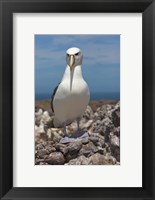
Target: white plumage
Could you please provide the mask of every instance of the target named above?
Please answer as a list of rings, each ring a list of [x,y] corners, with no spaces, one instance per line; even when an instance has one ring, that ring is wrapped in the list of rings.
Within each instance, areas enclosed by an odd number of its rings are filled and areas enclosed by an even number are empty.
[[[70,123],[74,120],[76,119],[78,120],[83,114],[89,102],[90,96],[89,89],[87,84],[83,78],[82,73],[82,60],[83,56],[81,50],[77,48],[74,47],[67,50],[67,54],[66,58],[67,64],[61,83],[59,84],[55,93],[53,96],[53,109],[55,114],[54,125],[56,127],[60,127],[64,125],[64,126]]]

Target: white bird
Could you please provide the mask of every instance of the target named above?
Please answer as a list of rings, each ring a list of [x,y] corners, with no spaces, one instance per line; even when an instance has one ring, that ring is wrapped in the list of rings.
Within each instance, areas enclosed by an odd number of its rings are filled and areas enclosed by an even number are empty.
[[[75,134],[76,138],[80,136],[79,122],[81,117],[86,109],[89,102],[90,96],[89,88],[82,75],[82,63],[83,55],[80,49],[75,47],[71,47],[73,48],[69,48],[66,52],[67,53],[66,58],[67,65],[62,80],[59,84],[55,89],[52,96],[51,107],[55,115],[54,122],[54,127],[64,127],[65,134],[67,134],[66,131],[66,126],[75,120],[77,120],[77,124],[78,128],[76,133]]]

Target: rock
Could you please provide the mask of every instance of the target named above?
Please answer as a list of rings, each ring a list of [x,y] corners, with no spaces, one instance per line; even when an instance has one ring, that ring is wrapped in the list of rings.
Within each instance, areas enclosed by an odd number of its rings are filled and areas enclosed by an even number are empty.
[[[71,155],[72,154],[76,153],[81,149],[82,145],[81,141],[77,142],[74,142],[70,144],[69,143],[68,150]]]
[[[35,126],[35,134],[41,133],[45,133],[45,129],[43,121],[41,119],[40,124],[39,126]]]
[[[120,162],[120,148],[117,146],[114,147],[113,145],[111,148],[111,154],[115,157],[118,162]]]
[[[83,156],[79,156],[78,158],[70,160],[69,163],[64,164],[66,165],[88,165],[88,161],[89,161],[87,157],[86,159],[86,157],[82,155]]]
[[[110,133],[110,144],[113,146],[118,146],[119,147],[120,146],[120,142],[118,137],[115,135],[112,134],[114,133]]]
[[[63,153],[65,156],[68,152],[68,150],[67,146],[62,144],[58,143],[55,147],[57,151],[59,151]]]
[[[96,133],[94,133],[94,132],[90,134],[89,140],[93,142],[96,146],[104,147],[105,140],[104,136],[100,135],[102,134]]]
[[[50,145],[47,145],[46,150],[47,154],[49,154],[56,151],[56,148]]]
[[[115,165],[117,162],[116,158],[112,156],[110,155],[112,154],[107,153],[105,157],[109,164],[110,165]]]
[[[35,117],[41,116],[43,113],[43,109],[35,107]]]
[[[49,163],[47,164],[56,165],[63,165],[65,163],[65,159],[63,154],[60,152],[55,152],[51,153],[48,157],[48,158],[45,159],[45,162]]]
[[[120,127],[115,127],[113,133],[115,135],[118,137],[120,137]]]
[[[89,160],[88,164],[91,165],[107,165],[111,164],[107,158],[105,156],[98,153],[97,153],[93,155],[89,158]]]
[[[99,150],[98,149],[92,142],[90,142],[87,144],[82,146],[81,151],[80,149],[79,155],[83,155],[87,157],[92,155]]]
[[[94,127],[92,128],[93,132],[99,133],[103,135],[104,135],[102,123],[100,120],[95,121],[92,125]]]
[[[103,155],[105,156],[107,152],[105,147],[104,149],[103,147]]]
[[[98,146],[103,147],[104,147],[105,141],[105,139],[101,139],[101,137],[97,143]]]
[[[59,134],[58,132],[52,130],[51,135],[51,140],[56,143],[59,143],[62,138]]]
[[[48,165],[48,163],[44,162],[40,162],[39,165]]]
[[[115,127],[121,126],[120,125],[120,102],[118,102],[115,106],[113,110],[112,111],[112,120]]]
[[[71,141],[66,141],[62,142],[66,137],[63,128],[53,128],[53,116],[50,115],[49,111],[44,110],[40,107],[37,107],[35,111],[35,146],[36,144],[35,153],[35,163],[41,165],[64,165],[89,165],[111,165],[115,164],[116,165],[120,164],[120,102],[113,104],[103,104],[101,101],[100,104],[93,112],[92,107],[88,106],[80,121],[80,128],[88,133],[83,137],[73,138],[69,137]],[[77,130],[77,122],[75,121],[66,127],[69,136]]]
[[[76,142],[70,143],[67,149],[68,149],[68,152],[66,156],[67,161],[68,161],[77,157],[80,150],[82,146],[82,142],[80,141]]]
[[[99,141],[99,138],[98,137],[90,136],[89,139],[91,141],[95,144]]]
[[[36,150],[40,150],[45,148],[44,147],[43,143],[40,143],[36,145]]]
[[[44,162],[44,159],[42,159],[36,158],[35,161],[35,165],[39,165],[39,163]]]
[[[108,164],[105,158],[106,157],[98,153],[97,153],[93,155],[89,158],[89,165],[107,165]]]
[[[46,133],[35,133],[35,144],[38,144],[48,140],[48,137]]]
[[[41,108],[35,108],[35,123],[38,127],[40,125],[40,121],[42,117],[43,111]]]
[[[42,149],[38,151],[38,157],[40,158],[44,158],[47,153],[46,149]]]
[[[90,142],[89,141],[88,137],[84,137],[86,138],[82,138],[82,144],[86,144]]]
[[[97,147],[96,153],[104,154],[103,153],[104,151],[102,150],[104,149],[98,146]]]
[[[69,126],[66,127],[67,131],[67,133],[70,133],[70,135],[74,133],[75,133],[75,132],[77,129],[77,122],[76,121],[72,122]]]
[[[81,129],[86,130],[88,129],[89,131],[89,129],[92,125],[93,124],[93,120],[90,120],[82,124],[81,125]]]
[[[92,108],[88,105],[86,110],[83,115],[83,119],[84,118],[87,120],[93,119],[94,115]]]
[[[47,134],[48,140],[52,140],[52,129],[49,128],[47,131]]]

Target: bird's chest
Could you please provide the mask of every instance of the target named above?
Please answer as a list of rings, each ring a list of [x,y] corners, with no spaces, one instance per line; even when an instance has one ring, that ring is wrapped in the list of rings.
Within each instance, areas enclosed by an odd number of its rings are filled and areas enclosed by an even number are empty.
[[[87,95],[88,95],[88,87],[85,81],[81,80],[82,81],[74,80],[72,82],[68,81],[63,82],[61,86],[60,87],[59,93],[61,93],[61,98],[66,99],[72,101],[78,101],[83,97]]]
[[[84,110],[89,101],[89,90],[85,81],[78,82],[74,81],[71,86],[69,82],[65,81],[67,82],[62,82],[57,93],[55,101],[57,106],[55,106],[59,109],[63,107],[63,111],[64,109],[66,113],[69,109],[70,110],[78,112],[78,110]]]

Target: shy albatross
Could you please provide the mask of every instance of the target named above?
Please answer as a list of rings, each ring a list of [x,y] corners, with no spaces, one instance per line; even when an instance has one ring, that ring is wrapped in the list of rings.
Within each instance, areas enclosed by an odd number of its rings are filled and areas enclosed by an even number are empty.
[[[82,75],[82,63],[83,55],[80,49],[75,47],[71,47],[73,48],[69,48],[66,52],[66,59],[67,65],[62,80],[54,90],[52,95],[51,106],[52,109],[55,115],[53,125],[54,123],[54,127],[63,127],[65,132],[66,137],[64,141],[65,141],[69,142],[72,138],[81,137],[84,133],[79,127],[79,122],[89,102],[90,96],[89,88]],[[75,120],[77,120],[77,131],[72,135],[68,137],[67,136],[66,125],[68,125],[74,121]]]

